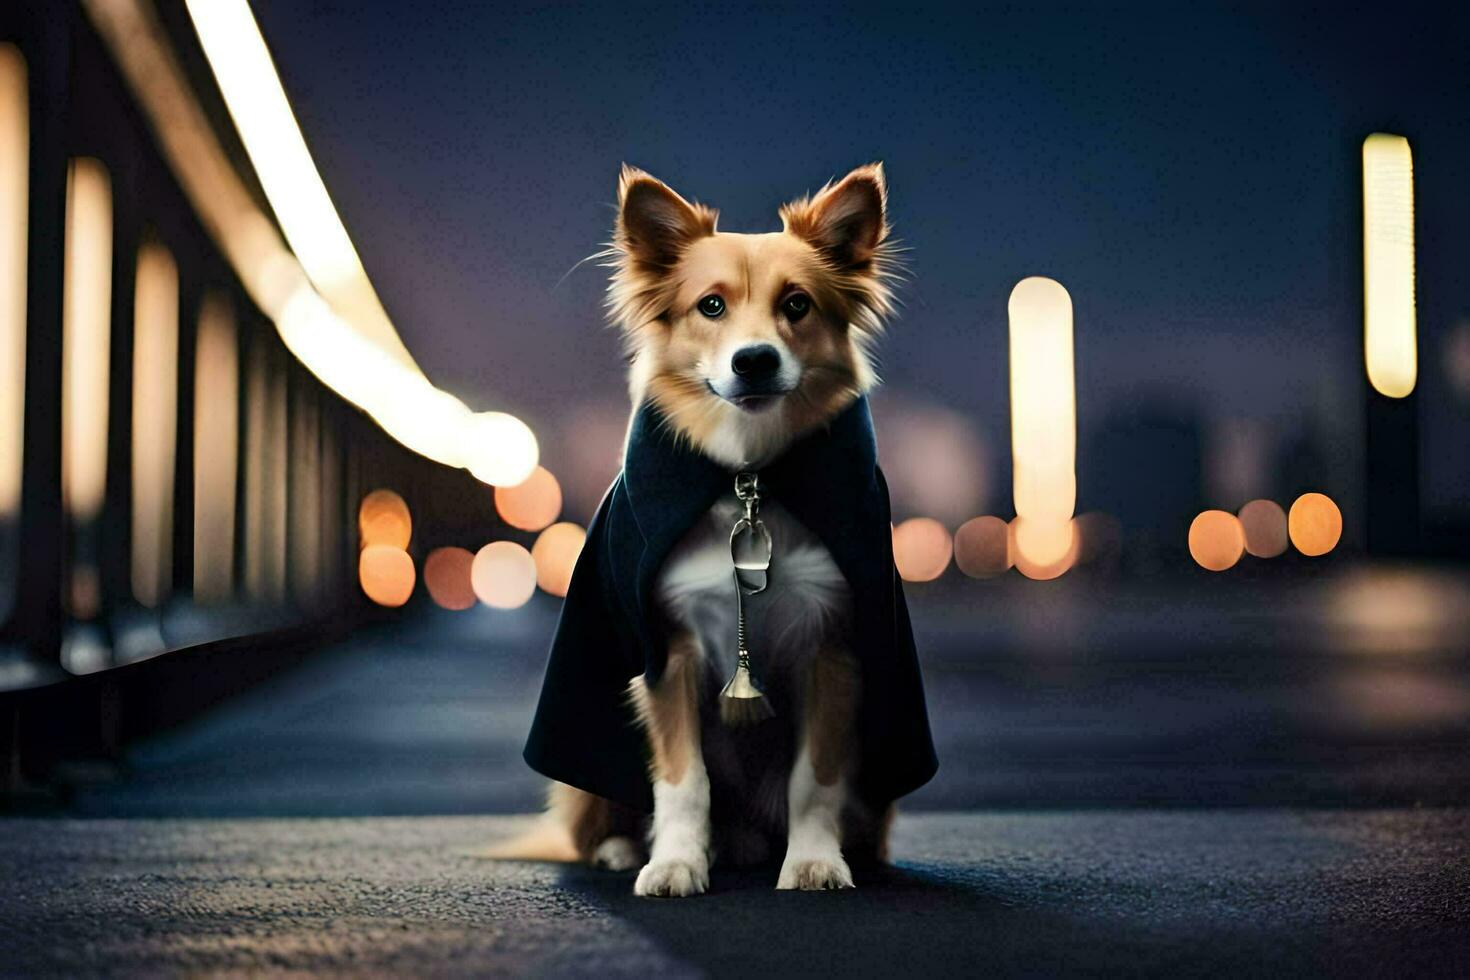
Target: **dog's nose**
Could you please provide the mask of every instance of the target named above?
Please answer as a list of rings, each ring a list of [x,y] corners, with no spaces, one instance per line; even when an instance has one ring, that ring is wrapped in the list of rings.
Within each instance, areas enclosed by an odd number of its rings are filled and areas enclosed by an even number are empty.
[[[772,344],[758,344],[739,348],[732,357],[732,368],[736,375],[748,381],[758,381],[767,380],[776,373],[782,363],[779,351]]]

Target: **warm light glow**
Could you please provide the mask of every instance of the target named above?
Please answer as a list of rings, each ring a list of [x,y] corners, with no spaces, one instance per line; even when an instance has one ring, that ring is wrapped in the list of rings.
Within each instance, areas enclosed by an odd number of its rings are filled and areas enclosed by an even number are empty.
[[[1218,572],[1231,568],[1240,560],[1245,548],[1245,535],[1240,522],[1235,515],[1219,510],[1208,510],[1201,513],[1193,520],[1188,533],[1188,543],[1190,554],[1199,565],[1208,570]]]
[[[335,306],[342,307],[339,295],[355,287],[371,289],[361,263],[308,150],[266,46],[246,0],[187,0],[186,5],[210,66],[247,153],[291,247],[316,287]],[[406,364],[412,361],[397,343],[391,352]],[[384,315],[378,326],[398,341]]]
[[[226,295],[212,291],[205,296],[198,314],[194,403],[194,529],[193,582],[194,600],[206,603],[224,600],[231,594],[234,568],[239,390],[237,334],[233,311]]]
[[[966,575],[975,578],[989,578],[1005,573],[1011,566],[1008,523],[996,516],[983,516],[971,519],[960,526],[954,535],[954,556],[956,565]]]
[[[1370,382],[1377,391],[1389,397],[1402,398],[1413,392],[1417,376],[1414,199],[1412,155],[1408,141],[1400,136],[1375,132],[1366,138],[1362,146],[1364,230],[1364,336],[1366,367]]]
[[[538,466],[528,479],[514,486],[497,486],[494,492],[495,506],[502,519],[512,527],[529,531],[538,531],[550,525],[560,515],[562,504],[562,494],[560,486],[554,475],[543,467]]]
[[[466,549],[455,547],[442,547],[431,551],[424,563],[424,582],[431,598],[441,608],[458,611],[471,608],[476,600],[471,579],[474,555]]]
[[[1246,503],[1237,514],[1243,529],[1245,550],[1254,557],[1272,558],[1284,553],[1288,544],[1287,517],[1280,505],[1271,500],[1257,499]]]
[[[389,607],[398,607],[403,605],[411,598],[415,582],[415,570],[413,560],[404,550],[387,545],[372,545],[362,551],[359,561],[359,580],[364,593],[376,604]]]
[[[1033,565],[1049,567],[1064,559],[1075,545],[1075,529],[1072,522],[1038,521],[1018,516],[1015,520],[1012,537],[1017,553]]]
[[[101,162],[90,157],[73,160],[68,175],[64,247],[62,409],[62,491],[67,510],[76,522],[90,522],[99,515],[105,494],[107,444],[112,278],[112,195],[109,175]]]
[[[145,243],[138,251],[134,299],[132,397],[132,494],[131,584],[134,597],[144,607],[155,607],[168,597],[172,575],[173,510],[176,438],[179,289],[178,269],[170,252],[158,243]]]
[[[285,580],[286,486],[285,376],[261,340],[257,339],[250,349],[246,380],[246,442],[243,466],[245,483],[244,522],[244,568],[243,583],[250,599],[272,601],[283,597]]]
[[[1314,557],[1327,554],[1336,546],[1341,536],[1343,522],[1341,512],[1335,503],[1326,495],[1314,492],[1303,494],[1292,504],[1288,519],[1289,533],[1292,543],[1302,554]]]
[[[1008,303],[1014,503],[1018,519],[1015,536],[1017,566],[1048,571],[1064,560],[1075,544],[1071,523],[1076,499],[1075,454],[1075,398],[1072,303],[1066,290],[1054,280],[1032,276],[1016,284]]]
[[[484,412],[475,415],[466,435],[466,466],[475,477],[483,482],[495,485],[514,485],[527,479],[534,470],[539,456],[538,444],[532,431],[519,419],[509,414],[497,412]]]
[[[525,604],[535,591],[537,580],[536,564],[530,553],[521,545],[507,541],[497,541],[484,546],[474,557],[471,573],[472,586],[477,597],[488,606],[500,609],[513,609]]]
[[[21,485],[24,412],[27,291],[29,141],[29,98],[26,62],[14,44],[0,43],[0,520],[14,519],[18,515]]]
[[[316,387],[297,384],[291,388],[289,486],[289,568],[292,594],[300,606],[315,605],[322,588],[321,516],[321,475],[319,410]]]
[[[1441,655],[1446,649],[1457,649],[1470,632],[1470,587],[1454,569],[1405,566],[1368,566],[1349,570],[1328,583],[1319,620],[1338,636],[1333,648],[1396,658]],[[1460,690],[1470,695],[1470,690],[1461,686]]]
[[[392,490],[381,488],[371,492],[364,497],[359,508],[359,523],[360,541],[363,546],[386,545],[405,550],[411,540],[412,523],[409,510],[403,498]]]
[[[101,610],[101,588],[100,577],[96,566],[89,563],[76,563],[68,570],[67,610],[77,620],[89,620],[95,618]]]
[[[903,521],[893,530],[893,547],[895,564],[900,575],[907,582],[926,582],[938,578],[948,566],[952,555],[952,542],[947,529],[935,519],[919,517]]]
[[[1018,516],[1009,525],[1010,552],[1015,568],[1027,578],[1040,581],[1058,578],[1075,566],[1079,552],[1080,537],[1077,533],[1075,520],[1064,523],[1047,523],[1033,524]]]
[[[571,580],[573,570],[586,538],[586,532],[576,523],[563,522],[548,527],[538,536],[531,553],[536,566],[537,584],[544,592],[560,597],[565,596]]]
[[[144,5],[126,0],[84,0],[83,6],[111,50],[155,130],[168,161],[202,221],[257,304],[271,318],[290,352],[327,386],[368,413],[390,435],[414,451],[443,464],[468,469],[480,479],[496,485],[520,483],[533,471],[539,454],[534,434],[518,419],[495,412],[474,413],[461,402],[428,382],[401,342],[371,286],[309,156],[248,6],[241,0],[195,0],[188,5],[205,52],[274,212],[297,254],[293,254],[252,196],[220,145],[155,17]]]

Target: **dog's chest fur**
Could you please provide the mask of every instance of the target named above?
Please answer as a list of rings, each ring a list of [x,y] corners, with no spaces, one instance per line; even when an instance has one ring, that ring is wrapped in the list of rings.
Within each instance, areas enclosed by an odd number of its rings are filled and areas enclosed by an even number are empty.
[[[822,542],[773,500],[763,501],[759,515],[772,537],[772,555],[766,590],[745,600],[748,644],[755,674],[765,685],[791,683],[825,635],[844,626],[850,604],[850,592],[845,579]],[[725,678],[735,669],[737,642],[736,589],[729,541],[732,529],[744,508],[732,492],[721,498],[684,536],[672,550],[657,578],[657,593],[661,609],[673,623],[695,632],[706,660]]]

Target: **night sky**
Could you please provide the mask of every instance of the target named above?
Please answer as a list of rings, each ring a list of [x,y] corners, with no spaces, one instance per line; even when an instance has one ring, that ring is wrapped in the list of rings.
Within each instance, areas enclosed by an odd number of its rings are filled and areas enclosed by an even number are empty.
[[[1006,303],[1011,285],[1028,274],[1051,275],[1069,288],[1076,306],[1082,505],[1088,505],[1090,430],[1160,405],[1195,421],[1208,448],[1224,426],[1246,427],[1278,448],[1315,439],[1325,487],[1353,499],[1361,416],[1359,143],[1375,128],[1408,135],[1416,157],[1426,489],[1431,506],[1470,508],[1470,464],[1461,458],[1470,405],[1447,381],[1441,353],[1456,324],[1470,319],[1470,63],[1464,5],[1375,4],[1376,12],[1210,9],[1198,5],[963,10],[905,4],[869,9],[810,4],[788,7],[407,4],[255,0],[254,7],[318,164],[401,335],[431,377],[476,407],[517,411],[541,433],[548,466],[571,473],[621,425],[626,402],[617,336],[601,326],[602,271],[591,263],[561,278],[609,237],[618,164],[629,160],[721,211],[724,231],[774,230],[778,204],[873,158],[886,162],[895,232],[910,249],[904,311],[881,350],[886,404],[956,412],[992,458],[990,490],[975,506],[1003,512],[1007,505]],[[574,517],[585,518],[588,489],[573,485]],[[1243,500],[1201,501],[1234,510]]]

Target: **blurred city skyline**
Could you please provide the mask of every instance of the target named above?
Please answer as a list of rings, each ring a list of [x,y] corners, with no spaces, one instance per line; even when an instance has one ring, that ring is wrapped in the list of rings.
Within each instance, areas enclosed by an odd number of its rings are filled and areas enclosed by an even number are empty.
[[[1470,463],[1457,454],[1470,403],[1451,383],[1451,348],[1463,342],[1470,198],[1460,192],[1470,160],[1470,133],[1456,123],[1467,70],[1455,51],[1466,17],[1445,7],[1333,12],[1130,6],[1120,10],[772,9],[756,14],[698,5],[618,11],[569,7],[448,5],[407,24],[396,6],[262,1],[254,8],[321,172],[405,341],[431,378],[476,407],[516,411],[541,434],[545,461],[566,483],[570,518],[584,519],[615,467],[626,403],[618,337],[601,326],[602,271],[591,263],[569,272],[609,235],[617,165],[632,161],[721,210],[724,230],[773,229],[777,205],[870,158],[886,161],[896,235],[909,247],[905,307],[879,352],[885,387],[875,399],[888,459],[907,420],[946,418],[958,445],[980,448],[974,511],[1008,512],[1010,480],[1004,300],[1017,279],[1037,273],[1061,280],[1076,303],[1080,507],[1148,490],[1149,473],[1115,472],[1095,437],[1169,410],[1193,430],[1195,506],[1239,507],[1229,494],[1263,464],[1256,492],[1291,492],[1303,474],[1282,472],[1282,460],[1318,462],[1317,486],[1353,503],[1360,493],[1362,400],[1360,142],[1372,130],[1403,132],[1414,145],[1419,244],[1421,393],[1425,509],[1463,512],[1470,503]],[[1160,474],[1181,482],[1190,457],[1156,461]],[[899,509],[924,500],[896,488]]]

